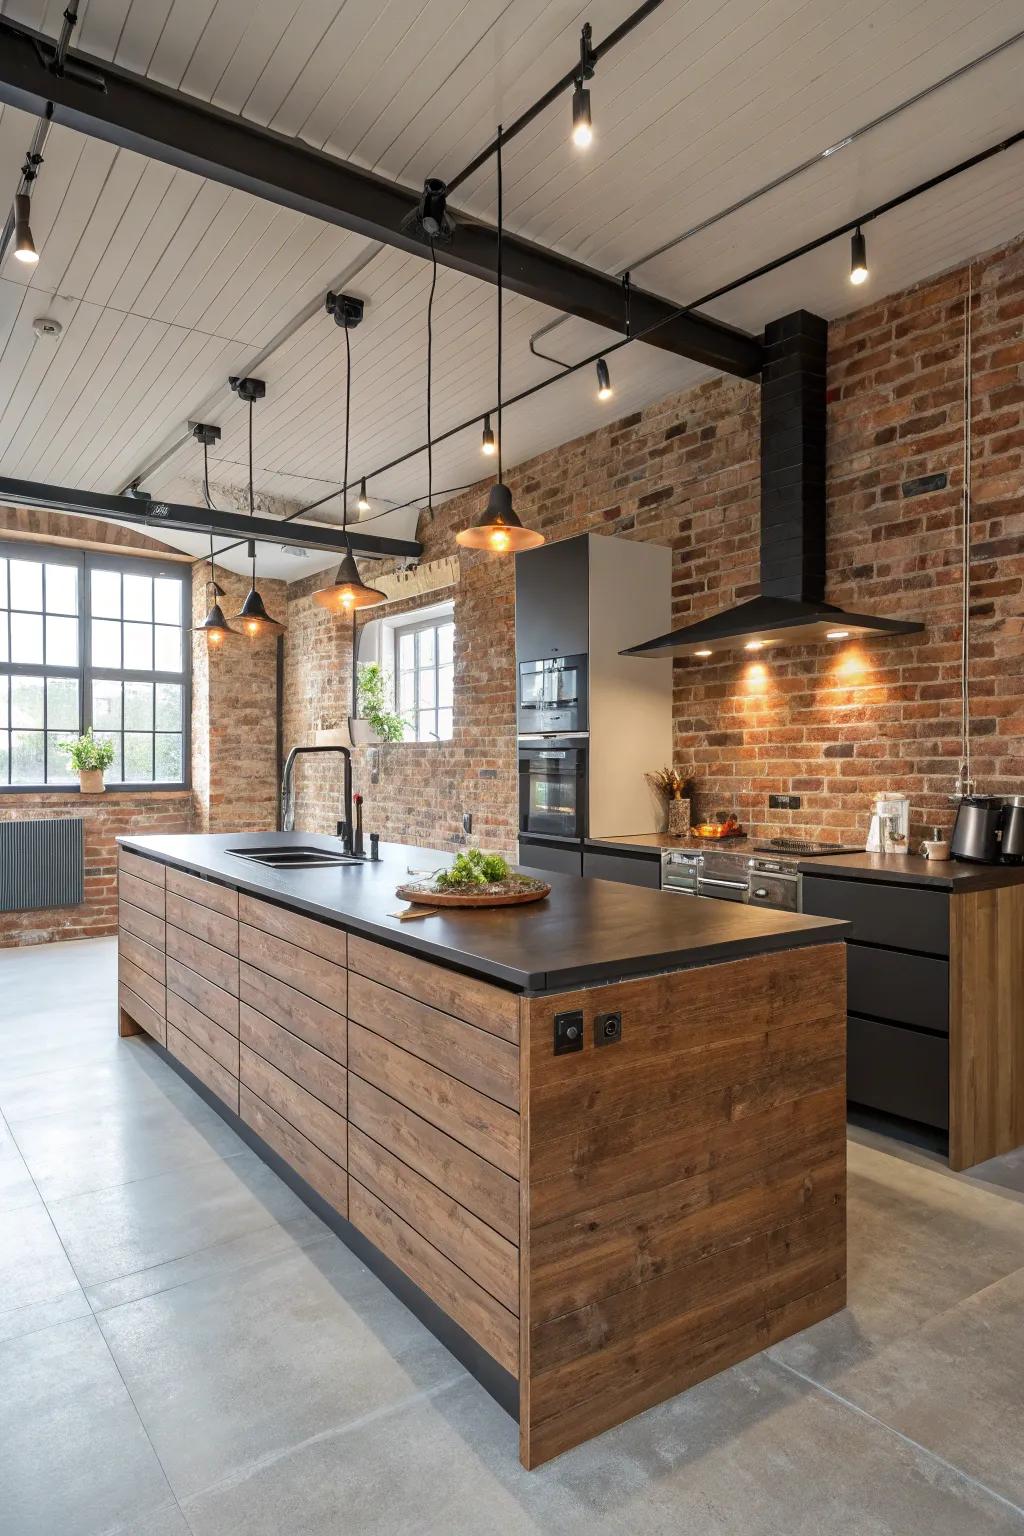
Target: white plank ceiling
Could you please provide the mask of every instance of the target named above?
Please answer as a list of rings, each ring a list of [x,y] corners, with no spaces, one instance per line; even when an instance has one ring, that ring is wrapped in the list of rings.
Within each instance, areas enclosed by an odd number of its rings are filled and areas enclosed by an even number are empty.
[[[344,286],[366,299],[366,321],[354,335],[351,473],[368,474],[423,442],[428,262],[60,128],[52,130],[31,209],[41,261],[28,272],[9,256],[0,271],[0,473],[117,492],[203,417],[224,429],[210,462],[213,491],[233,503],[247,476],[245,411],[227,389],[227,375],[251,370],[267,380],[267,399],[255,408],[256,489],[293,508],[332,491],[342,475],[344,339],[319,307],[327,288]],[[1024,25],[1019,0],[757,0],[668,0],[601,65],[592,85],[596,141],[585,155],[570,146],[565,97],[507,148],[505,208],[509,228],[614,274],[1003,43]],[[624,0],[317,0],[87,0],[76,46],[416,187],[426,174],[452,175],[574,61],[585,18],[599,41],[631,8]],[[1021,42],[636,271],[635,281],[680,302],[691,300],[1021,128]],[[1024,230],[1024,147],[1018,147],[868,227],[872,277],[861,303],[947,267]],[[598,406],[590,372],[567,379],[506,413],[505,460],[516,463],[705,376],[697,365],[638,343],[613,358],[614,402]],[[434,316],[434,428],[438,433],[495,403],[494,288],[440,267]],[[853,307],[843,240],[717,302],[711,312],[752,332],[797,305],[834,317]],[[529,336],[557,315],[510,293],[505,300],[505,388],[511,394],[558,371],[530,354]],[[437,447],[436,491],[474,481],[485,469],[476,428]],[[0,108],[0,209],[8,206],[35,121]],[[189,443],[143,482],[155,495],[197,501],[198,450]],[[426,495],[424,455],[372,480],[373,513]],[[569,319],[538,344],[568,360],[588,354],[608,333]],[[0,0],[4,15],[57,35],[64,0]],[[462,187],[456,202],[479,216],[494,218],[493,166]],[[271,551],[265,565],[275,575],[303,575],[320,563]],[[47,314],[63,324],[57,343],[36,339],[32,321]]]

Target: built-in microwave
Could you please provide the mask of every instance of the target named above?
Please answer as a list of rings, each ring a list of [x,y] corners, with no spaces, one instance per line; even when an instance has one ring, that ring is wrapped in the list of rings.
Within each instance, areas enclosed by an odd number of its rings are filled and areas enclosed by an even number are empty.
[[[587,695],[587,659],[584,654],[522,661],[518,665],[518,689],[517,714],[519,736],[528,736],[583,732],[588,730]]]
[[[519,743],[519,829],[521,833],[578,840],[586,835],[586,747],[577,743],[554,739],[541,745]]]

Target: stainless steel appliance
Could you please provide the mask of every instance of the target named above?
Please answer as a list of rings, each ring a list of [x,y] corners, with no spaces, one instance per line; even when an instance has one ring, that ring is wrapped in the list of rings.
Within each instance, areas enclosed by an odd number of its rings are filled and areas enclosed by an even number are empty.
[[[1000,796],[968,795],[961,800],[957,810],[951,841],[951,855],[953,859],[969,862],[998,863],[1000,856],[1000,842],[1002,833],[1004,805]]]
[[[581,840],[586,834],[586,812],[587,746],[577,741],[553,738],[542,743],[521,742],[519,748],[519,829],[521,833],[571,840]]]
[[[1024,862],[1024,796],[1016,795],[1007,798],[1004,804],[1001,822],[1001,842],[1000,855],[1003,862],[1016,864]]]
[[[587,658],[584,654],[520,661],[518,665],[518,730],[521,737],[584,732],[588,729],[587,688]]]
[[[796,912],[802,909],[800,864],[804,859],[863,851],[846,845],[774,837],[763,844],[745,844],[743,848],[717,849],[664,849],[661,860],[663,890],[680,894],[740,902],[755,906]]]

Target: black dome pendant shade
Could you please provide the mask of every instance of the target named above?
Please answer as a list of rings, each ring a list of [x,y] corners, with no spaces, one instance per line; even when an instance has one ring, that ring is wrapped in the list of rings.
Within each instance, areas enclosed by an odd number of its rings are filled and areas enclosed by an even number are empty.
[[[249,542],[249,553],[252,564],[252,584],[240,611],[235,617],[241,624],[243,632],[252,639],[257,639],[269,634],[284,633],[285,626],[268,614],[261,596],[256,587],[256,548],[254,540]]]
[[[216,580],[213,543],[213,533],[211,528],[210,537],[210,578],[206,585],[206,590],[212,600],[209,610],[201,624],[194,626],[193,633],[205,633],[209,646],[219,646],[228,638],[239,638],[239,632],[229,625],[223,613],[219,599],[225,595],[224,590]]]
[[[476,521],[456,534],[456,544],[463,548],[483,550],[498,554],[516,553],[543,545],[547,541],[540,532],[525,527],[513,508],[511,492],[503,482],[502,451],[503,271],[503,196],[502,129],[499,125],[496,144],[497,195],[497,260],[496,267],[498,306],[497,311],[497,481],[490,488],[485,508]],[[485,419],[484,452],[493,441],[488,415]]]
[[[385,601],[386,593],[368,586],[362,581],[353,555],[349,550],[344,556],[336,572],[331,585],[313,594],[314,601],[323,608],[335,613],[345,614],[355,609],[373,606]]]

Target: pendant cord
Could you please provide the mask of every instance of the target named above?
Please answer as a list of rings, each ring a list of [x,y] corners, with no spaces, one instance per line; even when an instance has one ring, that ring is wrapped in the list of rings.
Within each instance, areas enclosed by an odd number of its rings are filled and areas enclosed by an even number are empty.
[[[347,499],[349,467],[350,420],[351,384],[351,348],[349,330],[347,324],[344,328],[346,350],[345,426],[344,441],[344,479],[343,502],[343,532],[347,533]],[[349,544],[349,554],[351,549]]]
[[[249,515],[254,516],[253,457],[253,402],[251,398],[248,403],[248,442],[249,476],[248,492],[249,498]]]
[[[963,423],[962,552],[961,713],[962,749],[958,789],[959,795],[970,794],[974,787],[972,775],[970,724],[970,613],[971,579],[970,556],[971,528],[972,388],[972,340],[973,266],[972,262],[968,267],[967,293],[965,299],[964,336]]]
[[[210,580],[209,585],[216,587],[215,568],[214,535],[211,527],[210,532]]]
[[[433,502],[432,409],[432,365],[433,343],[433,306],[437,280],[437,261],[435,245],[432,239],[430,246],[432,265],[432,275],[427,310],[427,382],[426,405],[427,447],[427,471],[428,481],[427,494],[429,519],[433,520]]]
[[[496,153],[497,195],[497,257],[496,262],[497,296],[497,480],[500,485],[503,481],[502,451],[503,447],[502,406],[502,374],[503,340],[502,324],[503,310],[503,182],[502,128],[499,124],[497,136]]]

